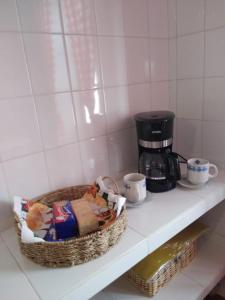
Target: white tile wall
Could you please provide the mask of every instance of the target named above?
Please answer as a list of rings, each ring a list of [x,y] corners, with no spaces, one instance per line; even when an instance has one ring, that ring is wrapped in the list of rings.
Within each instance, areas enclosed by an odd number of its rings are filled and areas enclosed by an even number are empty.
[[[69,66],[73,90],[81,90],[97,88],[101,85],[100,66],[98,51],[97,38],[94,36],[66,36],[66,40],[67,52],[69,62]]]
[[[73,111],[72,97],[70,93],[60,93],[58,94],[54,94],[38,96],[36,98],[36,106],[39,123],[43,144],[46,149],[57,147],[62,145],[71,143],[77,140],[77,131],[75,119]]]
[[[210,29],[222,26],[225,26],[225,1],[223,0],[206,0],[206,29]]]
[[[177,30],[178,35],[182,35],[200,31],[203,31],[204,27],[204,0],[178,0],[177,3]]]
[[[169,51],[168,47],[168,43],[167,39],[152,39],[150,45],[150,49],[151,59],[150,63],[151,69],[151,80],[153,81],[157,81],[168,80],[169,73],[168,68],[168,55]]]
[[[202,114],[203,92],[203,79],[186,79],[184,80],[178,80],[177,83],[177,117],[189,119],[197,119],[197,120],[201,119]]]
[[[73,94],[75,108],[77,121],[79,139],[82,140],[107,134],[106,133],[106,113],[104,99],[103,91],[99,89],[96,89],[92,91],[87,91],[77,92]]]
[[[169,93],[170,105],[176,113],[178,119],[176,124],[177,134],[177,148],[180,153],[189,157],[198,155],[202,155],[209,159],[218,163],[223,167],[225,160],[224,154],[225,150],[224,130],[225,118],[225,26],[225,0],[168,0],[169,26],[170,30],[169,49],[169,78],[174,81],[170,83]]]
[[[204,86],[205,90],[204,95],[205,93],[204,114],[204,120],[219,121],[224,121],[225,123],[225,78],[205,78],[205,81]]]
[[[19,29],[19,24],[17,15],[16,10],[16,1],[14,0],[8,0],[6,1],[1,1],[0,4],[0,31],[15,31]]]
[[[178,119],[177,122],[177,151],[183,156],[188,158],[193,157],[201,157],[202,155],[202,128],[201,121],[197,120],[185,119]]]
[[[63,20],[64,30],[65,33],[76,34],[96,34],[96,25],[94,7],[94,0],[60,0],[61,7]]]
[[[46,154],[47,167],[50,179],[51,189],[55,189],[73,185],[74,182],[81,185],[84,179],[81,161],[79,146],[76,142],[75,144],[72,144],[57,148],[47,151]]]
[[[18,0],[18,9],[20,14],[21,22],[21,26],[24,31],[35,32],[54,32],[58,33],[62,32],[62,29],[58,1],[52,0],[38,0],[40,1],[32,0]]]
[[[21,36],[19,33],[9,33],[3,32],[5,33],[0,32],[0,45],[1,43],[0,52],[0,66],[1,64],[0,73],[0,98],[10,97],[14,97],[28,95],[31,93],[30,87],[26,65]]]
[[[204,59],[204,34],[202,33],[195,33],[197,34],[182,36],[184,37],[179,37],[177,40],[177,75],[179,79],[189,78],[196,77],[202,77],[203,75]]]
[[[33,98],[29,97],[27,98],[23,98],[4,100],[0,101],[0,154],[2,161],[7,160],[34,152],[42,151],[42,146],[40,136],[36,114],[35,109]]]
[[[46,34],[24,34],[24,38],[25,48],[27,55],[28,63],[31,75],[31,79],[33,90],[35,94],[49,93],[60,92],[69,90],[68,73],[66,67],[66,62],[62,35]]]
[[[167,0],[34,0],[9,0],[0,2],[0,184],[0,229],[6,226],[5,220],[11,216],[12,195],[18,194],[29,198],[70,184],[90,183],[100,174],[118,177],[123,173],[137,167],[137,151],[136,134],[132,117],[136,113],[152,109],[162,109],[174,106],[174,99],[169,98],[168,34],[176,37],[175,18],[168,31],[168,5]],[[176,18],[176,4],[171,10]]]
[[[167,0],[148,0],[149,20],[149,26],[150,36],[154,38],[163,38],[168,37],[168,5]]]
[[[113,0],[115,1],[107,0],[96,0],[96,11],[97,25],[99,34],[108,35],[124,36],[122,35],[130,36],[148,36],[148,25],[147,6],[147,2],[144,0]]]
[[[225,46],[225,41],[224,37],[225,33],[225,27],[221,27],[223,28],[207,31],[206,33],[205,44],[206,42],[205,57],[205,68],[206,76],[225,76],[225,62],[224,58]]]
[[[150,107],[154,110],[167,110],[170,108],[169,91],[169,82],[167,81],[163,81],[159,82],[152,82],[151,85],[151,100],[152,106]]]

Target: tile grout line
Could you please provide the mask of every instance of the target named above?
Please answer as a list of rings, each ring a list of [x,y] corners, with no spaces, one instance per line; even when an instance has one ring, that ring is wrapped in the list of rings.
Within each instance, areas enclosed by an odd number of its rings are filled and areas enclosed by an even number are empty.
[[[206,27],[206,0],[204,0],[203,5],[204,3],[204,25],[203,23],[204,29],[204,33],[203,39],[204,37],[203,44],[203,69],[202,88],[202,94],[203,100],[202,98],[201,116],[201,156],[204,157],[204,136],[204,119],[205,113],[204,115],[205,107],[205,83],[206,65]]]
[[[109,141],[110,139],[109,130],[109,126],[107,120],[107,111],[106,92],[106,88],[104,84],[103,68],[101,55],[99,54],[101,53],[100,48],[98,32],[97,12],[96,6],[96,2],[95,0],[93,1],[94,9],[94,17],[96,28],[97,38],[96,36],[97,50],[99,63],[101,84],[102,84],[102,92],[104,105],[105,119],[104,117],[106,143],[107,161],[107,167],[109,174],[112,173],[110,161],[110,145]]]
[[[60,20],[62,29],[62,36],[64,52],[65,57],[66,65],[67,72],[70,92],[72,104],[73,114],[75,128],[76,136],[76,140],[75,142],[77,143],[79,152],[79,160],[82,162],[82,157],[80,143],[80,139],[79,128],[77,119],[75,103],[75,99],[73,94],[72,81],[70,69],[70,65],[69,61],[67,45],[65,32],[64,27],[63,15],[62,10],[61,1],[59,0],[57,0],[59,9]],[[83,181],[85,177],[85,175],[83,163],[81,165],[82,173]]]
[[[20,29],[22,30],[1,30],[0,33],[19,34],[17,33],[32,34],[36,35],[41,34],[46,35],[50,34],[57,35],[61,35],[63,34],[67,36],[97,36],[101,37],[118,38],[131,38],[144,39],[148,38],[155,39],[164,39],[171,38],[175,38],[175,36],[161,37],[146,35],[133,35],[105,34],[76,33],[63,32],[65,33],[54,31],[32,31],[26,30]],[[205,26],[204,30],[199,30],[182,34],[177,35],[177,37],[184,37],[186,36],[204,32],[204,31],[208,32],[225,28],[225,24],[224,25],[214,27],[210,28],[206,28]]]
[[[4,97],[0,97],[0,102],[2,101],[19,99],[26,98],[31,98],[35,96],[37,97],[48,96],[64,94],[71,93],[71,91],[70,90],[66,90],[64,91],[60,91],[43,93],[39,93],[27,94],[13,97],[11,96]],[[143,81],[141,82],[129,83],[125,84],[121,84],[109,86],[100,86],[97,88],[90,89],[86,89],[72,90],[72,93],[79,93],[97,90],[110,89],[130,86],[147,85],[151,82],[147,81]],[[198,79],[203,79],[203,77],[187,77],[185,78],[178,78],[152,81],[153,84],[154,83],[160,83],[170,81],[180,81]],[[218,76],[204,76],[204,78],[209,79],[225,79],[225,76],[220,76],[216,75]],[[171,39],[175,39],[177,38],[173,38]]]

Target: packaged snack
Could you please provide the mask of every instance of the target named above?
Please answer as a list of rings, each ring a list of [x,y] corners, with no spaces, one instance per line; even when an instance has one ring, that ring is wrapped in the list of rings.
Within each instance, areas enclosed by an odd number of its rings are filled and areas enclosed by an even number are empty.
[[[28,208],[27,216],[26,217],[26,221],[29,228],[34,231],[40,229],[45,222],[50,220],[48,219],[52,219],[52,210],[47,206],[43,204],[39,203],[34,203],[31,207],[27,206]]]
[[[35,237],[38,237],[43,239],[47,241],[55,241],[56,239],[56,235],[54,226],[53,222],[53,218],[52,209],[45,205],[40,203],[34,203],[31,201],[23,200],[22,207],[22,209],[25,214],[26,211],[26,221],[28,228],[32,230],[33,232]]]
[[[77,219],[79,229],[79,233],[81,237],[82,236],[89,233],[97,230],[99,225],[96,216],[89,205],[88,201],[84,200],[86,199],[81,198],[81,199],[71,201],[71,204],[73,212],[75,215]]]
[[[57,240],[58,239],[64,239],[76,236],[78,236],[78,226],[76,216],[74,216],[71,205],[71,204],[68,200],[65,204],[65,201],[60,201],[62,202],[57,202],[53,203],[53,222],[55,227]]]

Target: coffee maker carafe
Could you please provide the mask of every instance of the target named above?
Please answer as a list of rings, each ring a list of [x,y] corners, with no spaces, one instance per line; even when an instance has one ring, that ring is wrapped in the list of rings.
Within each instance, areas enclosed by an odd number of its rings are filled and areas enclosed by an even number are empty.
[[[174,113],[167,111],[152,111],[150,112],[146,112],[135,115],[137,133],[139,156],[139,172],[146,175],[147,189],[152,192],[164,192],[173,189],[176,185],[176,181],[180,179],[180,168],[178,158],[178,154],[172,152],[173,132],[173,125],[175,116]]]

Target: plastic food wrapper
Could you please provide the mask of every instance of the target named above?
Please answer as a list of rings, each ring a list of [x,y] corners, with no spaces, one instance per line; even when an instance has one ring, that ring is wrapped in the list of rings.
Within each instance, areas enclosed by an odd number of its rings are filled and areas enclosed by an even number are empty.
[[[99,176],[96,180],[96,184],[99,190],[98,191],[99,195],[103,197],[106,201],[107,202],[107,206],[112,209],[116,212],[116,218],[120,215],[122,211],[125,206],[126,200],[126,198],[120,195],[115,194],[114,192],[106,187],[101,176]]]
[[[73,213],[72,211],[72,207],[70,201],[64,202],[66,201],[59,201],[61,202],[57,202],[53,203],[53,221],[55,228],[57,239],[66,239],[72,237],[78,236],[78,226],[76,218]]]
[[[152,253],[145,258],[131,269],[132,272],[140,276],[148,284],[156,274],[171,260],[176,258],[188,242],[197,240],[203,233],[207,231],[208,227],[200,222],[195,222],[160,247]]]
[[[52,208],[42,205],[36,205],[36,201],[27,200],[17,196],[14,197],[14,211],[19,222],[18,225],[21,230],[21,239],[23,243],[51,242],[63,240],[66,238],[79,236],[78,235],[79,230],[81,236],[88,233],[108,227],[111,224],[119,217],[125,206],[126,198],[116,194],[106,187],[101,176],[97,178],[96,183],[92,186],[90,188],[81,199],[86,200],[96,218],[91,220],[87,220],[85,225],[81,218],[81,213],[82,209],[79,210],[79,216],[76,217],[76,212],[77,206],[72,207],[72,202],[66,201],[60,206],[56,201]],[[28,222],[31,212],[33,213],[32,218],[30,218],[30,222]],[[87,216],[87,211],[85,208],[85,213]]]
[[[33,243],[49,241],[56,241],[56,235],[54,226],[53,222],[53,218],[52,209],[46,206],[45,212],[42,211],[40,217],[38,204],[30,200],[24,199],[18,196],[14,196],[14,211],[16,214],[19,221],[19,226],[21,230],[21,240],[25,243]],[[29,212],[33,213],[34,218],[35,222],[32,223],[32,227],[27,221],[27,218],[29,221]],[[32,230],[28,227],[28,223],[32,228]]]

